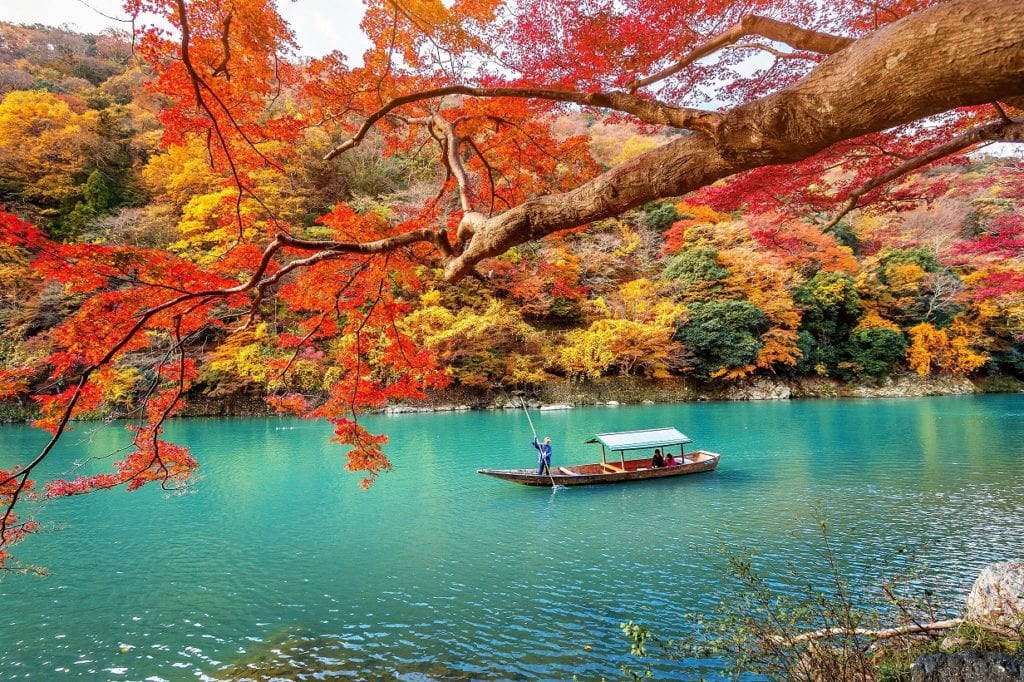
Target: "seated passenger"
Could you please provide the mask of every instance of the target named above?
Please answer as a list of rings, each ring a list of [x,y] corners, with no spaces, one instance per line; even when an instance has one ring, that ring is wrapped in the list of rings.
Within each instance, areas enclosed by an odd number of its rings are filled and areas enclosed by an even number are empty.
[[[666,465],[664,458],[661,453],[660,449],[655,449],[651,464],[652,467],[656,468],[660,468]]]
[[[666,467],[672,467],[677,465],[678,463],[672,454],[673,453],[666,452],[664,458],[664,462]]]

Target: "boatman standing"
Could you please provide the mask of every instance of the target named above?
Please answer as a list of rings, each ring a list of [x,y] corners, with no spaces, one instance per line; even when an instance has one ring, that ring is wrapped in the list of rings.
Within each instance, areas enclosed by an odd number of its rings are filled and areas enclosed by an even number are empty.
[[[546,436],[543,443],[539,443],[536,435],[532,442],[533,446],[538,450],[538,469],[537,474],[540,475],[547,473],[550,475],[550,465],[552,453],[551,438]]]

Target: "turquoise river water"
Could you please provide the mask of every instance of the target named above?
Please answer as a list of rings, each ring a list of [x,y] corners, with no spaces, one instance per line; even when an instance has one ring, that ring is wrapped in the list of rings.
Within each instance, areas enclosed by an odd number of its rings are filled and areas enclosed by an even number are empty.
[[[822,565],[815,509],[828,519],[839,560],[850,575],[871,579],[893,560],[895,547],[909,547],[926,563],[933,586],[956,603],[985,563],[1024,555],[1024,395],[887,400],[685,404],[533,413],[538,429],[554,439],[556,465],[592,460],[600,453],[581,443],[594,432],[674,425],[723,458],[717,472],[631,485],[535,490],[475,474],[476,468],[533,466],[530,429],[522,411],[374,416],[365,422],[390,434],[394,470],[363,492],[323,423],[283,419],[181,420],[168,427],[168,438],[190,444],[203,469],[188,494],[169,496],[157,488],[95,494],[50,502],[35,512],[52,530],[15,548],[21,561],[49,568],[49,577],[7,576],[0,583],[0,679],[184,680],[276,676],[294,679],[616,679],[629,651],[618,624],[632,618],[668,636],[680,633],[687,615],[715,604],[726,581],[719,546],[752,550],[766,569],[783,564],[812,573]],[[80,424],[46,464],[53,475],[90,455],[107,455],[125,441],[121,427]],[[0,468],[7,468],[43,443],[46,435],[19,425],[0,425]],[[659,667],[661,680],[715,676],[715,661]]]

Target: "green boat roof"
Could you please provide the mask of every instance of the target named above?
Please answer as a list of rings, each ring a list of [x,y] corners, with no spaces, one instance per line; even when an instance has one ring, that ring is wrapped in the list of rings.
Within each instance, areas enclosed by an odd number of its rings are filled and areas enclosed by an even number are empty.
[[[600,443],[612,450],[629,450],[646,449],[691,443],[692,439],[683,434],[673,427],[597,434],[586,443]]]

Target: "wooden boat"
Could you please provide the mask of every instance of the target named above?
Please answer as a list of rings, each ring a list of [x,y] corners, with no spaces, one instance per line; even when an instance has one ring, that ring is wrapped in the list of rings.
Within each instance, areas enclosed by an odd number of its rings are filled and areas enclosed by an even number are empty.
[[[537,474],[536,469],[479,469],[478,473],[525,485],[551,487],[555,485],[571,486],[604,483],[614,483],[671,477],[715,470],[720,458],[719,454],[701,450],[685,453],[684,446],[693,441],[673,427],[598,434],[586,443],[599,443],[602,447],[601,462],[567,466],[552,466],[550,474]],[[671,454],[677,463],[673,466],[656,467],[652,466],[653,449],[659,449],[666,454]],[[638,451],[650,451],[645,457],[626,459],[626,452],[634,454]],[[608,462],[607,451],[618,452],[618,461]],[[677,453],[669,449],[678,447]]]

